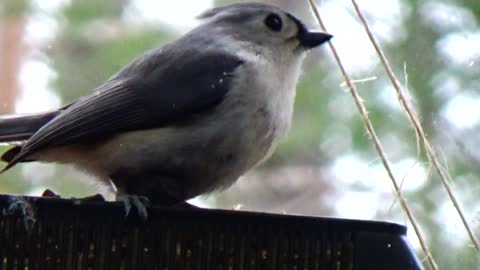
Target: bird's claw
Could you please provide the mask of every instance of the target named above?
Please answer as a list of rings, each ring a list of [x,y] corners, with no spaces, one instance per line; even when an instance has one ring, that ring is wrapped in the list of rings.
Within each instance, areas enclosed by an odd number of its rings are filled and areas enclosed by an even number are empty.
[[[35,211],[33,207],[30,202],[29,202],[24,198],[20,196],[10,196],[9,199],[9,204],[8,208],[3,210],[3,215],[10,215],[15,213],[16,212],[20,212],[21,216],[22,216],[24,225],[27,232],[29,232],[33,227],[36,221],[35,215]]]
[[[147,207],[151,204],[149,199],[148,198],[144,196],[132,195],[122,195],[118,197],[118,200],[123,202],[125,211],[125,216],[129,216],[132,206],[136,208],[137,210],[137,214],[145,221],[148,217]]]

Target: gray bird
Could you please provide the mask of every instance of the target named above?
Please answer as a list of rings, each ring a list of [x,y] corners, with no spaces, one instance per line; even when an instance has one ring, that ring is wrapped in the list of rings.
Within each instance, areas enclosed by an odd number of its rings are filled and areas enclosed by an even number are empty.
[[[170,205],[183,202],[196,196],[229,187],[244,173],[270,156],[281,138],[285,136],[290,126],[294,104],[295,90],[300,73],[302,61],[307,51],[329,40],[332,36],[326,33],[309,31],[302,22],[292,15],[274,6],[255,3],[243,3],[211,9],[199,16],[203,23],[174,42],[148,52],[134,60],[88,95],[58,110],[34,115],[0,117],[0,142],[24,142],[4,153],[1,159],[8,163],[3,172],[20,162],[35,161],[70,164],[102,181],[111,181],[117,188],[117,200],[132,201],[138,207],[138,197],[147,198],[154,204]]]

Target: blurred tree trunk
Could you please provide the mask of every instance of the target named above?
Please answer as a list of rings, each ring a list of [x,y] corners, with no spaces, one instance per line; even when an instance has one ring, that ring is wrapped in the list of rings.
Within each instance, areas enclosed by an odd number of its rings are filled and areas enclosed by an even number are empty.
[[[25,1],[13,0],[6,0],[1,7],[4,18],[2,24],[0,24],[0,113],[9,113],[14,111],[15,101],[19,94],[20,90],[18,74],[20,70],[24,46],[23,37],[25,29],[25,15],[26,5]]]

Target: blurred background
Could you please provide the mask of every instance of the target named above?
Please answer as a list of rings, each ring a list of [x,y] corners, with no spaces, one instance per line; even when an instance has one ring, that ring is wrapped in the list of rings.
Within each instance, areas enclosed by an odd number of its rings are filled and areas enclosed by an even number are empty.
[[[194,17],[209,7],[242,1],[187,0],[106,0],[102,1],[90,0],[1,0],[0,5],[0,114],[40,112],[58,107],[88,93],[139,54],[148,49],[169,42],[198,24]],[[288,137],[269,161],[245,176],[227,191],[192,200],[195,204],[208,207],[306,215],[383,220],[409,225],[392,193],[392,186],[371,144],[353,101],[345,86],[331,55],[326,47],[312,52],[305,63],[303,75],[298,87],[293,125]],[[416,107],[428,136],[451,175],[451,182],[470,223],[480,234],[480,69],[480,1],[476,0],[361,0],[360,4],[402,83],[408,88],[411,101]],[[359,80],[357,86],[367,105],[371,118],[383,144],[409,203],[421,225],[440,269],[480,269],[477,255],[435,172],[430,168],[423,153],[418,154],[415,133],[398,103],[397,98],[349,1],[322,0],[317,2],[328,29],[335,36],[333,40],[352,78]],[[46,187],[66,197],[80,197],[106,191],[91,179],[69,167],[33,163],[21,165],[0,176],[0,193],[39,195]],[[306,1],[270,0],[275,4],[302,18],[309,26],[316,27]],[[418,242],[409,227],[409,240],[418,250]],[[0,153],[6,150],[8,146],[0,146]]]

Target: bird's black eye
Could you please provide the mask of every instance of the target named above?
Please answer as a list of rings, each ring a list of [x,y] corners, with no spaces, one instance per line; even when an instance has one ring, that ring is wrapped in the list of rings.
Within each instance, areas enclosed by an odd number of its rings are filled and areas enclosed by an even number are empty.
[[[266,17],[265,21],[265,25],[271,29],[273,31],[278,32],[282,30],[283,22],[282,24],[282,19],[276,14],[270,14]]]

